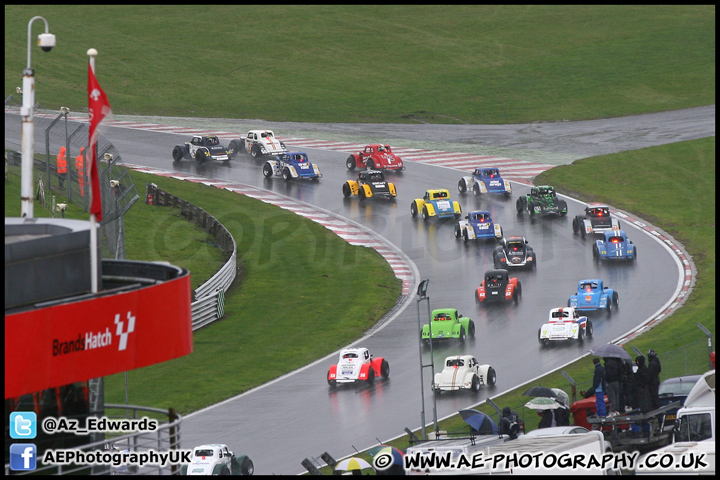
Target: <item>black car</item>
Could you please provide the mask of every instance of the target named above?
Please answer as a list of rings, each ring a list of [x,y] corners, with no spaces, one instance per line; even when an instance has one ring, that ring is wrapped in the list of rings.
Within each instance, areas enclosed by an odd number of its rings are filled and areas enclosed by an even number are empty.
[[[681,408],[683,406],[688,395],[696,383],[704,375],[690,375],[671,378],[666,380],[661,383],[658,390],[660,408],[676,401],[681,401]],[[664,430],[671,429],[675,422],[677,412],[679,408],[668,410],[665,414]]]
[[[528,246],[528,242],[525,237],[517,236],[509,236],[502,239],[499,246],[493,252],[493,262],[496,269],[528,267],[532,269],[536,268],[537,257],[532,248]]]
[[[344,183],[342,189],[344,197],[348,197],[354,195],[358,195],[361,200],[368,198],[379,197],[394,200],[397,195],[394,183],[387,182],[382,171],[374,170],[367,170],[358,172],[357,180],[349,180]]]
[[[519,197],[516,203],[516,209],[518,214],[522,214],[526,210],[532,218],[534,215],[550,215],[563,216],[567,214],[567,202],[557,197],[554,186],[539,186],[531,188],[530,194]]]
[[[194,135],[190,142],[186,142],[182,145],[177,145],[173,148],[172,155],[174,162],[179,162],[184,159],[193,159],[198,163],[202,163],[209,159],[217,161],[228,161],[234,159],[234,153],[223,146],[217,136]]]

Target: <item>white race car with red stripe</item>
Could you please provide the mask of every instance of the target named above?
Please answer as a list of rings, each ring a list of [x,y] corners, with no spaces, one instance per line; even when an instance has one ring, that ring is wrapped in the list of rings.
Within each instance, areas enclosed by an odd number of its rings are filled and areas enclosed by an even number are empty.
[[[332,387],[342,384],[347,383],[365,382],[369,384],[373,384],[376,377],[381,377],[385,379],[389,377],[389,364],[384,358],[380,357],[375,358],[369,352],[368,348],[348,348],[340,351],[338,363],[330,367],[327,377],[328,384]]]
[[[463,389],[468,389],[474,392],[479,391],[481,385],[495,385],[496,379],[496,374],[494,368],[490,365],[480,365],[476,358],[471,355],[457,355],[447,357],[442,372],[436,374],[432,385],[432,389],[436,394],[445,391],[451,391]]]
[[[268,155],[272,156],[279,155],[288,151],[284,143],[276,138],[273,131],[269,130],[250,130],[245,138],[233,140],[229,143],[229,148],[234,155],[241,151],[251,155],[254,158],[259,158],[264,155]]]

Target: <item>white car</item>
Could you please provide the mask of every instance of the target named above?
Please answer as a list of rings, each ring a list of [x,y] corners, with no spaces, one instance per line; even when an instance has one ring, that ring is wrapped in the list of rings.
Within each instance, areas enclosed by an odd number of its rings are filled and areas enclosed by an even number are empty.
[[[189,465],[183,465],[181,468],[181,475],[252,475],[254,471],[254,466],[252,461],[249,457],[242,455],[236,457],[228,448],[226,444],[207,444],[193,448],[192,461]]]
[[[466,389],[476,392],[479,391],[481,385],[495,385],[496,379],[496,374],[494,368],[490,365],[480,365],[476,358],[471,355],[457,355],[446,358],[442,372],[436,373],[432,386],[432,390],[436,393]]]
[[[376,377],[388,378],[390,372],[388,362],[382,357],[373,357],[367,348],[347,348],[341,350],[337,364],[331,366],[328,372],[327,379],[329,386],[334,387],[340,384],[348,383],[365,382],[368,384],[373,384]]]
[[[229,148],[233,154],[243,151],[255,158],[259,158],[264,155],[280,155],[288,151],[284,143],[276,138],[272,130],[250,130],[245,138],[230,141]]]
[[[580,233],[583,239],[586,235],[593,234],[601,234],[608,231],[614,231],[616,232],[620,230],[620,224],[618,220],[610,215],[609,206],[602,204],[592,203],[585,206],[585,216],[578,215],[573,219],[572,226],[574,234]]]
[[[538,332],[538,339],[542,346],[546,345],[551,341],[577,340],[578,342],[582,343],[586,337],[592,337],[593,331],[592,322],[585,316],[580,316],[577,310],[573,307],[563,307],[561,308],[555,308],[550,310],[548,322],[541,327]]]

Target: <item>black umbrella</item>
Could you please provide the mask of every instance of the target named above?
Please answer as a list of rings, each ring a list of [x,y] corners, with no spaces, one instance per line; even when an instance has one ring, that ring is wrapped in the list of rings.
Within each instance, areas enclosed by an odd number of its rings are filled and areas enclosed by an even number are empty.
[[[551,388],[543,386],[533,386],[526,391],[522,396],[541,397],[545,397],[556,398],[557,395]]]
[[[477,433],[484,434],[498,434],[498,426],[490,417],[483,413],[474,409],[464,409],[459,411],[459,412],[466,423],[472,427]]]
[[[590,352],[595,356],[606,358],[619,358],[619,359],[632,361],[632,358],[621,346],[613,344],[605,344],[591,349]]]

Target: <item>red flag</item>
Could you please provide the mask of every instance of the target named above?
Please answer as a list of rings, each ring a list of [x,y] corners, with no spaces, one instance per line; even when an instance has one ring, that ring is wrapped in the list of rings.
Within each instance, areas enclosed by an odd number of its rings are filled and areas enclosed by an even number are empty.
[[[90,152],[89,163],[89,174],[91,186],[91,197],[90,213],[95,215],[99,223],[102,219],[102,207],[99,180],[99,175],[96,156],[97,152],[96,144],[97,140],[97,128],[106,115],[111,114],[111,108],[106,95],[98,83],[91,65],[89,63],[88,68],[88,100],[90,125],[89,134],[89,147]]]

